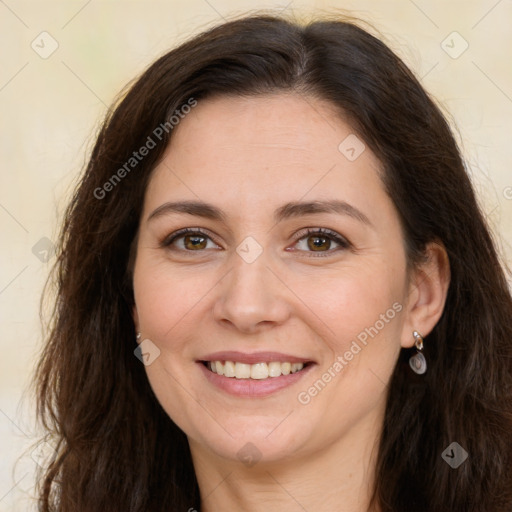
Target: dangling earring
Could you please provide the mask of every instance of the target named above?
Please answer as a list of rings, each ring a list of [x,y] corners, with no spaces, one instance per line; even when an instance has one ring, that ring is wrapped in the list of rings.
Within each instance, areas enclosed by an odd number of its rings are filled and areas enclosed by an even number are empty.
[[[415,340],[415,346],[417,350],[417,353],[409,359],[409,364],[411,368],[415,373],[419,374],[423,374],[426,372],[427,366],[426,360],[422,352],[423,348],[423,337],[417,331],[413,331],[413,336]]]

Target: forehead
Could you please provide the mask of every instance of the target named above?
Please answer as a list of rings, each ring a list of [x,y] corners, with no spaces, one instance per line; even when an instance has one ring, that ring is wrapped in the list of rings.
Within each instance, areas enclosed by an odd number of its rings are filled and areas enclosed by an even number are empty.
[[[193,152],[193,157],[205,161],[215,158],[234,158],[241,161],[247,153],[258,153],[265,157],[265,162],[271,163],[291,160],[296,157],[307,162],[323,159],[336,159],[340,156],[339,143],[354,130],[335,111],[334,107],[323,100],[303,95],[288,93],[243,97],[218,97],[201,101],[181,122],[173,135],[169,148],[169,153],[178,148],[181,152]],[[242,169],[250,166],[251,162],[246,162]]]
[[[286,200],[340,198],[357,202],[362,206],[387,199],[379,176],[380,162],[330,104],[316,98],[295,94],[277,94],[246,97],[221,97],[199,101],[197,106],[186,115],[174,129],[170,143],[160,163],[154,171],[147,190],[147,208],[172,199],[200,199],[227,205],[236,205],[239,210],[245,208],[268,208],[273,202],[277,208]]]

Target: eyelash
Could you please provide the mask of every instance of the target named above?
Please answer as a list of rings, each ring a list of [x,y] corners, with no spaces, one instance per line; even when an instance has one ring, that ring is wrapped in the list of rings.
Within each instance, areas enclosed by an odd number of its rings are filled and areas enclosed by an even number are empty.
[[[311,257],[326,257],[340,250],[352,248],[349,241],[334,231],[326,228],[307,228],[294,235],[295,242],[298,242],[312,235],[316,235],[320,237],[324,237],[340,245],[340,247],[331,250],[314,252],[316,251],[302,251],[304,252],[315,254],[315,255]],[[170,235],[163,240],[161,244],[162,247],[169,247],[177,240],[185,235],[190,234],[202,235],[216,243],[207,232],[200,228],[184,228]],[[195,252],[202,252],[201,250],[197,251],[191,251],[184,249],[176,249],[180,251],[192,253]]]

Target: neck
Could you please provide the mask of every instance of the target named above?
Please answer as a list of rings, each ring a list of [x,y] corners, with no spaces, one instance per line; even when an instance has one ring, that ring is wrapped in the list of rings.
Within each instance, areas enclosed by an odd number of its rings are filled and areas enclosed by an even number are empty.
[[[332,443],[324,445],[322,450],[293,456],[283,461],[267,461],[261,460],[251,467],[246,467],[243,463],[211,455],[190,439],[190,445],[196,473],[201,494],[201,512],[214,512],[220,510],[240,510],[246,512],[275,512],[285,510],[325,512],[378,512],[376,508],[370,509],[369,505],[373,487],[378,438],[374,424],[363,425],[359,424],[355,430]]]

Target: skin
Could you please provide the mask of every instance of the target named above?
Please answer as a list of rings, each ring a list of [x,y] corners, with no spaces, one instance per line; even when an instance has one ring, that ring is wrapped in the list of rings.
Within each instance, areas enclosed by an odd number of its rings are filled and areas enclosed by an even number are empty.
[[[366,512],[373,479],[375,458],[385,408],[386,388],[401,348],[413,346],[413,329],[426,336],[439,321],[450,276],[445,249],[433,243],[428,248],[429,260],[411,273],[407,272],[403,237],[397,212],[379,177],[380,163],[368,147],[352,162],[337,147],[353,130],[330,105],[315,98],[281,93],[247,98],[223,97],[202,101],[180,123],[163,158],[153,174],[145,194],[134,269],[135,308],[133,312],[136,329],[159,348],[160,354],[146,369],[151,386],[165,411],[188,437],[202,497],[202,510],[291,511],[299,510]],[[196,362],[203,355],[224,349],[245,352],[272,351],[295,355],[316,363],[306,376],[287,388],[264,398],[233,397],[210,384]],[[298,400],[299,393],[306,391],[348,350],[359,334],[375,324],[395,303],[402,310],[389,320],[327,385],[305,405]],[[370,225],[347,214],[325,213],[311,214],[274,222],[273,211],[289,201],[341,199],[365,214]],[[170,213],[147,220],[153,211],[166,201],[201,200],[224,210],[225,223],[184,213]],[[316,252],[307,245],[319,235],[298,235],[306,228],[329,228],[350,241],[348,249],[326,240]],[[183,228],[203,228],[211,235],[198,250],[182,237],[166,248],[160,243],[171,234]],[[264,250],[254,262],[248,263],[235,250],[250,235]],[[249,467],[236,454],[249,442],[249,451],[260,461]]]

